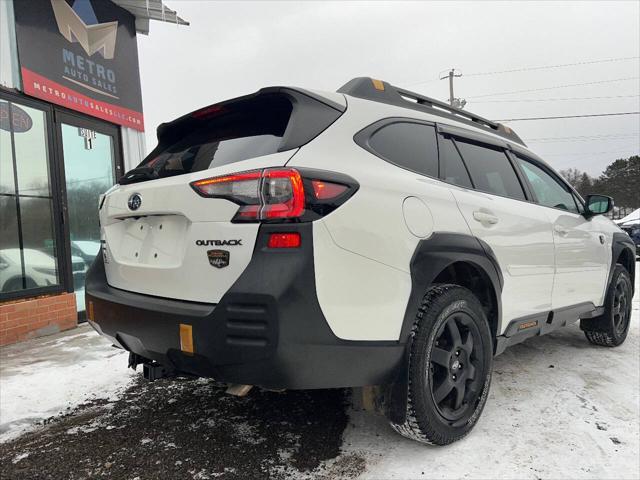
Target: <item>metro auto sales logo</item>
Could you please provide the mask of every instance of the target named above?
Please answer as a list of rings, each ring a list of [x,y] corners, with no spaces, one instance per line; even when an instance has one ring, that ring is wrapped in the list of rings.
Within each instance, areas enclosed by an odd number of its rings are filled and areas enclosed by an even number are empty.
[[[64,38],[71,43],[79,43],[88,56],[78,54],[66,48],[62,48],[62,58],[64,65],[64,79],[89,90],[111,98],[118,99],[115,71],[104,64],[91,59],[97,52],[106,60],[113,60],[115,52],[118,22],[114,21],[99,23],[89,0],[75,0],[72,7],[64,0],[50,0],[59,31]]]

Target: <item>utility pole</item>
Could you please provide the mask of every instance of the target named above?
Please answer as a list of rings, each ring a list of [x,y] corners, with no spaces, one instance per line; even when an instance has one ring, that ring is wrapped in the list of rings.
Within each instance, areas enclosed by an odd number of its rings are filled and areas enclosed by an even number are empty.
[[[450,93],[449,102],[451,106],[462,109],[466,104],[466,100],[457,98],[455,98],[454,93],[454,88],[453,84],[454,80],[454,77],[460,77],[463,75],[460,73],[455,74],[455,68],[451,68],[447,75],[440,77],[440,81],[441,80],[449,78],[449,89]]]

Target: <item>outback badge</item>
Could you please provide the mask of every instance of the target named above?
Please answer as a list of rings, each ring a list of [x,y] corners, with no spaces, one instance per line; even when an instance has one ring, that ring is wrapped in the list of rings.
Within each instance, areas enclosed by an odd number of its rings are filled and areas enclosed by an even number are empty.
[[[223,250],[208,250],[207,253],[210,265],[211,265],[217,268],[223,268],[229,265],[230,254],[229,251]]]

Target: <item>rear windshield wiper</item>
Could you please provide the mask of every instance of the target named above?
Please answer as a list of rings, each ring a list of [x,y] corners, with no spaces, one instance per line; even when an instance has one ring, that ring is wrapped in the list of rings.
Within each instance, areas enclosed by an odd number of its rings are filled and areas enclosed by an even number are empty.
[[[154,168],[150,167],[138,167],[131,170],[124,175],[118,182],[121,185],[131,184],[144,181],[151,180],[158,178],[158,174]]]

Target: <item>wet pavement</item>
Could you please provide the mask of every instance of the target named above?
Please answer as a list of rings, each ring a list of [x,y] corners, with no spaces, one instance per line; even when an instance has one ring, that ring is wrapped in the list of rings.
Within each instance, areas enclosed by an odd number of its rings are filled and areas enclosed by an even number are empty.
[[[106,478],[129,479],[217,478],[234,479],[267,478],[330,478],[356,476],[364,466],[364,460],[355,455],[340,458],[339,462],[331,462],[340,452],[343,432],[347,424],[346,403],[348,393],[343,390],[275,393],[254,389],[245,397],[239,398],[226,395],[223,388],[208,380],[172,379],[150,383],[139,379],[115,402],[95,401],[83,405],[65,415],[46,420],[44,428],[23,435],[17,439],[0,445],[0,458],[2,462],[2,479],[65,479]]]

